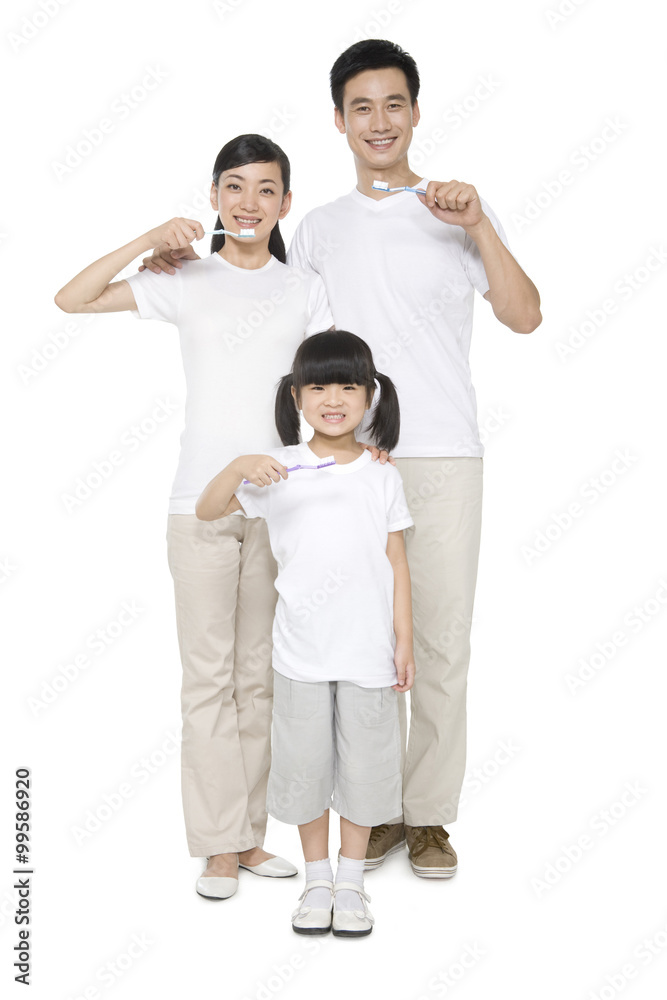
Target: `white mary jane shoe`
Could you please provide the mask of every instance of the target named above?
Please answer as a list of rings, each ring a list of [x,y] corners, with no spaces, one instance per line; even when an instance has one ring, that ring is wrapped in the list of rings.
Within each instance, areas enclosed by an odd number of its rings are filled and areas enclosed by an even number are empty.
[[[263,862],[258,865],[252,866],[244,864],[239,861],[239,868],[243,868],[253,873],[261,876],[276,877],[288,877],[297,874],[298,870],[292,863],[281,857],[273,857]]]
[[[333,885],[334,905],[332,924],[332,931],[335,936],[346,936],[353,937],[369,935],[373,930],[374,919],[366,904],[370,901],[370,897],[362,890],[358,884],[350,882],[340,882]],[[336,910],[335,899],[336,892],[342,889],[351,890],[357,893],[360,898],[360,908],[353,910]]]
[[[201,876],[197,881],[196,886],[196,890],[198,894],[204,897],[212,899],[223,899],[231,897],[237,890],[238,886],[238,879],[231,877],[221,877]]]
[[[333,890],[333,882],[322,879],[318,879],[307,883],[299,899],[300,904],[292,915],[292,928],[297,933],[314,935],[327,933],[330,929],[332,924]],[[313,908],[307,905],[303,906],[303,901],[309,890],[318,887],[328,888],[331,892],[331,903],[328,909],[322,908]]]

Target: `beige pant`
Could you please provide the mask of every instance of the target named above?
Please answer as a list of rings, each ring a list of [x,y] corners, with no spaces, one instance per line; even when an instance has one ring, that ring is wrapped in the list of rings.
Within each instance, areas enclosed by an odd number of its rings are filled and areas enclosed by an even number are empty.
[[[465,771],[466,749],[466,692],[470,645],[469,640],[478,565],[482,499],[482,458],[414,458],[396,459],[415,526],[405,530],[405,542],[412,583],[416,676],[410,695],[411,705],[410,729],[403,769],[403,817],[408,826],[437,825],[455,821]],[[405,697],[398,697],[403,737],[406,729]]]
[[[277,568],[270,549],[266,521],[234,515],[212,522],[202,522],[193,515],[171,514],[167,533],[169,566],[174,580],[178,637],[183,667],[182,700],[183,731],[182,752],[182,794],[189,853],[201,857],[246,850],[263,844],[266,827],[266,792],[270,763],[270,735],[272,700],[271,632],[277,594],[274,585]]]

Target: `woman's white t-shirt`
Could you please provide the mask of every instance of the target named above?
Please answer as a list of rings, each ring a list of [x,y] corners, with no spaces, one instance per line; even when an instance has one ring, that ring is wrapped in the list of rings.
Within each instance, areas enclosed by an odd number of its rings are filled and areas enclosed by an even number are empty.
[[[180,456],[169,505],[169,513],[194,514],[196,500],[210,480],[232,460],[242,454],[256,453],[260,447],[281,445],[274,423],[275,386],[279,379],[290,371],[294,355],[302,337],[331,328],[333,322],[322,280],[311,272],[282,264],[274,257],[263,267],[252,271],[234,266],[215,252],[205,259],[184,262],[174,275],[156,274],[146,270],[126,279],[133,291],[139,318],[165,321],[178,325],[187,390]]]
[[[334,465],[314,471],[301,470],[290,473],[288,479],[261,488],[251,484],[239,486],[235,493],[248,517],[266,517],[272,550],[279,568],[275,585],[279,595],[273,629],[273,667],[281,674],[299,681],[347,680],[363,687],[384,687],[398,683],[394,662],[393,600],[394,590],[393,569],[386,553],[388,534],[412,525],[400,475],[395,466],[372,461],[368,450],[350,464]],[[322,463],[305,443],[266,451],[287,467]]]

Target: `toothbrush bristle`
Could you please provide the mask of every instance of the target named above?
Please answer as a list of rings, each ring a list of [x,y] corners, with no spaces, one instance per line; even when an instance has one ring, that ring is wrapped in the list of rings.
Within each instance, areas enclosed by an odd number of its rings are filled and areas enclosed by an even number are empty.
[[[372,187],[377,190],[385,190],[385,191],[389,190],[389,183],[378,180],[374,180]]]
[[[254,236],[254,230],[252,229],[240,229],[240,231],[239,235],[242,236],[247,237]]]

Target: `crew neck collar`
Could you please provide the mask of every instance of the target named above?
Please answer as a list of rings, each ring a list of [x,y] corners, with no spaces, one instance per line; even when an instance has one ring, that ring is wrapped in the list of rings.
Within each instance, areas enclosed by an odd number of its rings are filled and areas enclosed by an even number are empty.
[[[237,273],[256,274],[267,270],[274,266],[277,260],[274,256],[271,256],[268,262],[260,268],[243,268],[233,264],[228,261],[218,253],[216,253],[211,256],[213,256],[217,258],[223,266]]]
[[[372,459],[370,451],[366,448],[363,453],[356,459],[351,462],[343,464],[336,464],[325,467],[317,471],[319,472],[337,475],[343,475],[355,472],[367,465]],[[304,446],[307,450],[308,464],[320,464],[324,459],[316,455],[305,441]]]
[[[407,199],[416,198],[415,193],[406,191],[396,192],[377,200],[360,192],[356,187],[352,189],[351,194],[355,201],[371,210],[376,212],[385,211],[389,205],[394,205],[401,204]],[[426,187],[428,183],[427,179],[423,178],[413,186],[418,187]]]

